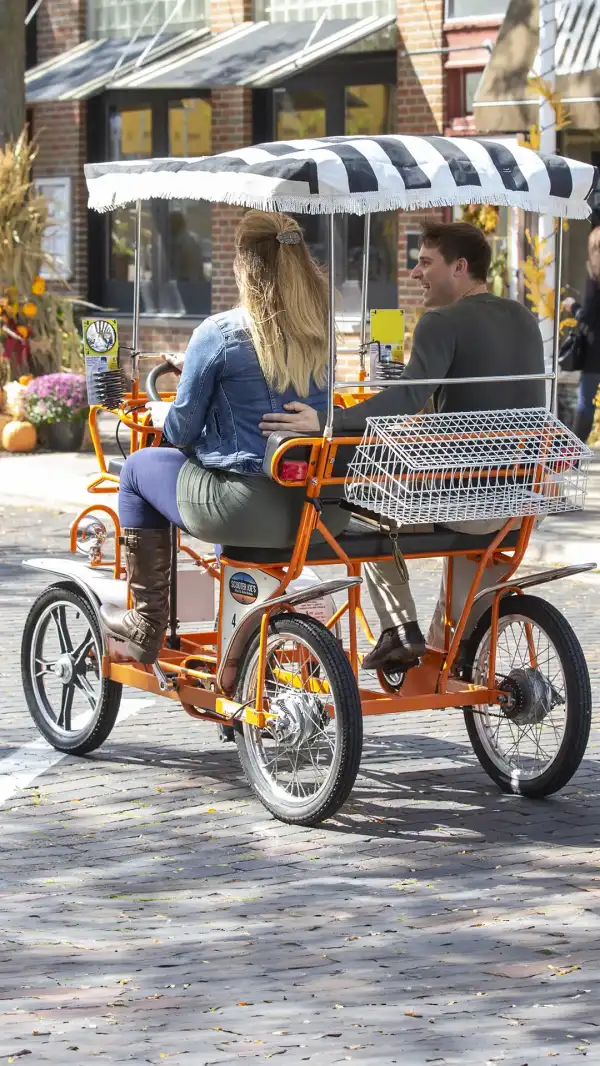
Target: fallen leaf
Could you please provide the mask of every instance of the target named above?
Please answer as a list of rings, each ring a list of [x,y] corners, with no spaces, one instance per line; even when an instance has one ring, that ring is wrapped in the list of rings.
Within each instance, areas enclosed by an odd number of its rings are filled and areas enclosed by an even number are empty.
[[[423,1016],[423,1015],[413,1010],[405,1010],[404,1012],[405,1016],[414,1017],[419,1018]]]

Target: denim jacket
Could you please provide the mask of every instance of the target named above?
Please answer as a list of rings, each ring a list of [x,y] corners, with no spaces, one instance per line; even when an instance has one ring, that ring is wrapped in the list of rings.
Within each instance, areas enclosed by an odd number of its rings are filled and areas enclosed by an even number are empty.
[[[312,382],[308,398],[300,398],[291,387],[282,394],[276,393],[268,384],[261,369],[248,329],[245,311],[237,308],[210,317],[195,330],[187,349],[183,369],[175,399],[167,415],[164,426],[164,435],[171,444],[196,456],[205,468],[218,468],[246,474],[261,474],[267,438],[262,437],[258,424],[266,412],[282,412],[285,404],[298,399],[318,410],[326,410],[327,393]]]

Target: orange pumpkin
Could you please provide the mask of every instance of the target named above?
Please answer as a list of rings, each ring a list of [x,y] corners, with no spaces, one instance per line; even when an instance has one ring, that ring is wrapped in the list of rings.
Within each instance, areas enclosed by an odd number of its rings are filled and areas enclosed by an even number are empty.
[[[11,421],[6,424],[2,432],[2,447],[9,452],[30,452],[36,447],[37,441],[37,433],[35,428],[31,423],[24,421]]]

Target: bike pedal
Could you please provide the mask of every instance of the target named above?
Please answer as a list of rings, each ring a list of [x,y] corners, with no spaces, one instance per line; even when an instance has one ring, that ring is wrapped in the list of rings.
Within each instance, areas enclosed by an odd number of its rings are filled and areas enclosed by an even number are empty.
[[[167,676],[158,663],[154,662],[152,665],[153,672],[157,679],[159,684],[159,688],[161,692],[172,691],[175,687],[175,683],[173,679]]]

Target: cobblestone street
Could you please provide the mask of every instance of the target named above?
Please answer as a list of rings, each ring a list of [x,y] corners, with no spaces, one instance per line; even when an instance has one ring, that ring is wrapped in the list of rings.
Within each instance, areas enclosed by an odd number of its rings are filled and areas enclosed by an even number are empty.
[[[315,829],[292,828],[273,820],[247,789],[234,745],[218,743],[216,727],[194,721],[167,701],[127,691],[117,727],[104,746],[85,760],[59,756],[37,738],[21,690],[19,654],[22,625],[33,598],[49,581],[20,565],[28,555],[65,552],[70,515],[7,507],[0,514],[0,708],[0,813],[2,860],[2,964],[0,970],[0,1061],[53,1064],[190,1062],[191,1066],[277,1061],[288,1066],[299,1064],[530,1066],[600,1062],[600,789],[599,785],[600,575],[558,582],[539,591],[566,614],[582,641],[591,668],[596,715],[587,754],[577,775],[561,794],[540,803],[501,794],[480,767],[471,749],[460,711],[367,720],[362,770],[350,800],[336,818]],[[413,569],[413,583],[424,622],[436,596],[437,567],[426,561]],[[34,769],[14,785],[16,752]]]

